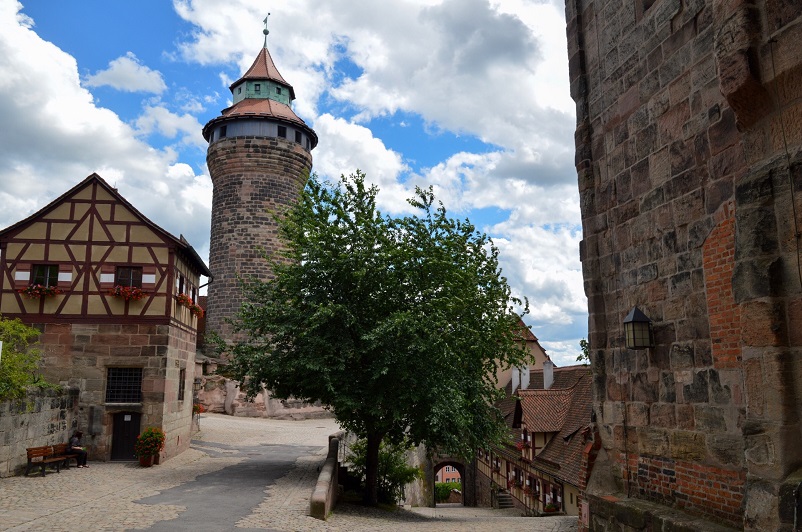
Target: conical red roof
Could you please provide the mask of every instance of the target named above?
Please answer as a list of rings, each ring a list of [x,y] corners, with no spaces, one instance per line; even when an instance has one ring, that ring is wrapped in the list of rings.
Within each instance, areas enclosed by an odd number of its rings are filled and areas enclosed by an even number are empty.
[[[235,82],[231,84],[230,89],[247,79],[266,79],[278,82],[288,87],[290,91],[291,100],[295,98],[294,89],[281,75],[275,65],[267,48],[263,47],[255,60],[249,69]]]

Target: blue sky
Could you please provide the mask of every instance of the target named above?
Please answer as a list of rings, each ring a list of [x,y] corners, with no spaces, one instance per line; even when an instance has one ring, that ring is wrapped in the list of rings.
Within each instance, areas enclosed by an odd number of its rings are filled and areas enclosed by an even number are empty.
[[[502,268],[515,294],[529,299],[532,313],[525,319],[557,365],[571,364],[579,351],[578,341],[587,335],[587,306],[583,291],[578,246],[582,234],[573,157],[574,105],[569,96],[563,3],[555,0],[350,0],[312,1],[190,0],[125,2],[42,0],[23,2],[0,0],[0,116],[4,117],[0,145],[0,228],[30,215],[94,171],[101,175],[147,216],[173,234],[184,234],[205,258],[208,253],[211,193],[201,128],[231,103],[228,86],[248,68],[263,44],[262,21],[270,10],[268,47],[281,74],[295,89],[294,111],[317,132],[321,142],[313,152],[315,173],[331,180],[360,168],[381,190],[379,201],[384,212],[402,214],[415,185],[432,186],[453,216],[468,217],[500,247]]]

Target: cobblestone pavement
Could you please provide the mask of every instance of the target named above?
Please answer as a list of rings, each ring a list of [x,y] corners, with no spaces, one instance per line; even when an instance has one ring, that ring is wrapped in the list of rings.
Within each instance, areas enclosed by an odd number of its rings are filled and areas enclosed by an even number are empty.
[[[576,531],[576,518],[560,517],[522,518],[509,511],[458,507],[418,508],[390,512],[351,505],[340,505],[326,523],[307,516],[309,498],[325,456],[328,435],[339,430],[333,420],[278,421],[205,414],[201,422],[202,429],[187,452],[151,468],[140,468],[137,463],[90,462],[90,468],[62,470],[61,474],[49,473],[44,478],[37,476],[0,479],[0,531],[57,531],[190,530],[199,531],[210,530],[341,531],[346,532],[411,530],[418,531]],[[271,470],[282,475],[271,482],[267,473],[258,488],[249,492],[255,504],[237,505],[230,492],[210,480],[236,486],[239,476],[250,469],[250,462],[270,455],[273,450],[294,457],[285,468]],[[199,499],[203,508],[196,507]]]

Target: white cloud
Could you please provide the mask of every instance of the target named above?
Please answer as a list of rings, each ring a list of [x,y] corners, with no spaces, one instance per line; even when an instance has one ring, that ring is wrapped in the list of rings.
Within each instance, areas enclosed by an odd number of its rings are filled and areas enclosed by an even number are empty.
[[[145,135],[157,133],[171,139],[179,137],[182,143],[194,145],[201,149],[206,150],[207,144],[201,133],[202,126],[196,117],[189,114],[178,115],[161,106],[147,106],[142,114],[135,122],[138,134]]]
[[[378,198],[381,209],[391,212],[399,212],[407,209],[406,198],[410,196],[409,190],[398,182],[399,175],[407,169],[399,154],[386,148],[382,141],[374,137],[371,131],[363,126],[351,123],[341,118],[336,118],[328,114],[321,115],[314,125],[320,139],[319,150],[315,151],[314,170],[321,178],[335,181],[342,175],[349,175],[358,169],[365,173],[369,183],[377,185],[381,192]]]
[[[580,218],[573,160],[573,103],[569,98],[563,10],[557,1],[505,0],[385,0],[381,2],[333,0],[324,3],[300,0],[284,3],[270,19],[269,49],[280,71],[296,90],[295,112],[317,131],[320,143],[313,153],[315,172],[331,179],[361,169],[380,187],[379,204],[385,212],[406,213],[414,185],[433,186],[452,214],[464,216],[477,209],[497,210],[507,217],[484,228],[500,248],[503,270],[517,294],[529,296],[533,311],[527,319],[543,344],[568,353],[586,333],[586,314],[578,252]],[[250,66],[260,45],[264,4],[250,0],[173,0],[176,12],[196,29],[164,57],[214,67],[208,88],[185,90],[183,78],[175,88],[169,77],[142,64],[131,51],[84,81],[86,86],[104,85],[153,93],[128,122],[98,104],[80,82],[76,60],[33,33],[30,19],[18,15],[19,4],[0,1],[0,114],[5,119],[0,141],[0,226],[12,224],[56,197],[95,170],[154,221],[172,233],[184,233],[200,253],[207,253],[212,186],[198,154],[205,146],[200,133],[203,123],[231,102],[228,85]],[[485,142],[476,149],[459,147],[420,167],[398,139],[382,138],[375,126],[383,116],[420,144],[452,134]],[[174,107],[160,99],[169,83]]]
[[[160,72],[153,70],[142,64],[132,52],[127,52],[127,54],[111,61],[108,68],[87,77],[84,84],[91,87],[109,86],[121,91],[132,92],[148,92],[158,94],[162,93],[167,88]]]
[[[153,221],[172,233],[184,232],[191,242],[206,242],[209,232],[210,214],[208,198],[188,203],[184,198],[184,191],[194,191],[191,197],[210,196],[209,190],[198,184],[204,177],[195,176],[186,164],[180,165],[183,173],[180,179],[169,178],[176,167],[176,153],[170,149],[157,149],[137,139],[136,132],[111,111],[97,106],[89,92],[81,86],[75,59],[39,37],[32,29],[29,18],[17,16],[18,4],[0,1],[0,107],[4,123],[0,133],[0,227],[6,227],[26,217],[65,192],[91,173],[96,172],[118,188],[121,194]],[[198,217],[189,224],[185,215],[191,211]]]

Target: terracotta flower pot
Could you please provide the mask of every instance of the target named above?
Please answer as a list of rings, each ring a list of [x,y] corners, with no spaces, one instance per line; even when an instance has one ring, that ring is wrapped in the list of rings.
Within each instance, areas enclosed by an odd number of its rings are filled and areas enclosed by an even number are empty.
[[[151,467],[153,464],[154,460],[154,456],[150,455],[151,456],[140,456],[139,458],[139,462],[140,466],[145,467]]]

